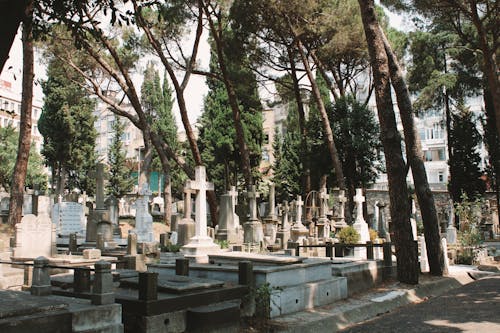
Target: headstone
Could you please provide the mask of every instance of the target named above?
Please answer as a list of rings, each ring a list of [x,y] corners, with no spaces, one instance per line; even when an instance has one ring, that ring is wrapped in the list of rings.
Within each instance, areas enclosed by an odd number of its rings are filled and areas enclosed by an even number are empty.
[[[448,225],[446,231],[446,239],[449,244],[455,244],[457,240],[457,230],[455,226],[455,215],[453,203],[450,199],[449,204],[449,216]]]
[[[30,214],[23,217],[20,223],[16,224],[15,249],[14,247],[13,258],[36,258],[40,256],[51,257],[53,249],[53,229],[55,228],[48,217],[40,217]]]
[[[76,233],[80,235],[85,235],[86,225],[86,220],[84,212],[84,208],[81,204],[74,202],[59,202],[53,206],[52,213],[52,222],[56,228],[58,234],[64,236],[68,236],[72,233]]]
[[[391,240],[389,229],[389,228],[385,214],[385,210],[386,204],[383,202],[379,202],[378,204],[380,216],[379,219],[379,233],[380,237],[384,238],[387,242],[390,242]]]
[[[309,234],[309,230],[303,225],[302,220],[302,208],[304,204],[300,195],[297,195],[297,198],[294,203],[295,209],[295,219],[294,223],[291,228],[291,239],[295,242],[302,243],[303,239],[305,239]]]
[[[119,213],[118,200],[112,195],[111,195],[106,198],[105,203],[105,207],[109,212],[109,216],[111,223],[116,227],[119,223]]]
[[[229,190],[228,193],[233,199],[232,202],[232,209],[234,224],[236,228],[239,228],[240,226],[239,216],[236,214],[235,209],[235,208],[238,203],[238,193],[235,186],[231,186],[230,192]]]
[[[370,241],[370,236],[369,234],[368,225],[364,219],[363,214],[363,202],[365,202],[365,197],[363,196],[362,189],[356,189],[356,194],[353,199],[356,204],[356,217],[353,226],[360,235],[360,239],[358,243],[362,244],[366,244],[367,241]],[[362,248],[356,247],[354,253],[355,251],[355,257],[366,259],[366,248]]]
[[[170,243],[173,245],[177,245],[178,243],[178,233],[175,231],[174,230],[171,234],[170,239]]]
[[[335,229],[341,229],[345,227],[347,227],[347,225],[345,221],[345,203],[347,202],[347,198],[345,195],[345,190],[339,190],[339,194],[337,198],[338,203],[339,201],[338,208],[338,213],[335,219],[334,225]]]
[[[148,183],[144,183],[141,187],[138,198],[136,200],[135,232],[137,234],[138,242],[154,242],[153,229],[153,220],[152,216],[149,212],[149,197],[152,193],[149,189]]]
[[[195,221],[192,219],[191,214],[192,205],[191,202],[191,196],[193,192],[190,181],[188,180],[185,185],[184,190],[184,203],[183,201],[184,206],[183,210],[184,214],[184,218],[177,224],[178,238],[178,244],[182,246],[188,244],[190,239],[195,236]]]
[[[277,238],[282,241],[281,242],[282,246],[285,246],[290,238],[290,232],[291,234],[289,219],[289,206],[287,200],[286,202],[285,200],[281,206],[280,216],[281,214],[281,222],[280,227],[277,234]]]
[[[378,204],[379,204],[379,201],[375,201],[373,205],[373,211],[374,209],[373,218],[372,229],[378,232],[379,232],[380,211]]]
[[[263,229],[264,237],[268,244],[274,244],[276,240],[276,237],[278,229],[278,218],[276,214],[275,193],[275,184],[270,182],[269,189],[269,200],[267,212],[267,216],[263,220]]]
[[[413,240],[417,240],[417,230],[416,213],[416,209],[415,202],[412,198],[411,203],[411,213],[410,220],[413,238]]]
[[[49,196],[38,196],[37,201],[38,199],[37,208],[37,216],[45,216],[50,217],[51,215],[51,206],[52,208],[51,199]]]
[[[244,230],[244,238],[243,242],[247,248],[251,251],[259,251],[260,245],[264,238],[263,232],[262,225],[257,216],[257,199],[259,196],[255,185],[250,185],[247,192],[245,194],[248,204],[248,211],[249,215],[243,226]]]
[[[447,274],[447,273],[449,270],[449,260],[448,255],[447,242],[446,238],[442,238],[441,241],[442,245],[443,255],[444,261],[443,274]]]
[[[233,201],[235,197],[229,193],[227,194],[223,194],[220,198],[218,228],[216,238],[219,240],[226,240],[230,243],[242,243],[242,237],[240,237],[240,226],[236,224],[235,217],[238,218],[234,211],[235,202]]]
[[[90,213],[87,222],[86,242],[96,242],[97,238],[97,233],[101,233],[103,236],[105,241],[109,242],[113,240],[113,229],[109,212],[105,207],[104,198],[104,164],[98,162],[96,169],[97,169],[96,186],[96,208]]]
[[[22,215],[25,216],[23,215],[33,214],[33,209],[32,211],[33,205],[33,200],[32,195],[28,194],[24,194],[23,196]]]
[[[323,187],[320,192],[319,197],[320,200],[319,215],[317,222],[317,234],[319,238],[323,239],[329,238],[330,230],[330,222],[326,215],[328,210],[328,205],[329,195],[327,191],[326,187]]]
[[[204,166],[196,166],[195,171],[195,180],[190,182],[190,188],[197,191],[196,196],[195,236],[191,238],[189,243],[181,248],[181,250],[186,258],[190,258],[197,262],[208,262],[208,254],[220,250],[220,247],[213,242],[213,239],[207,236],[207,211],[206,192],[214,189],[213,184],[206,181],[206,172]]]
[[[428,259],[426,246],[425,237],[421,236],[418,236],[418,241],[420,248],[420,270],[422,273],[425,272],[429,272],[430,270]]]
[[[164,212],[164,205],[165,205],[163,197],[161,197],[160,192],[158,195],[153,198],[152,207],[151,211],[153,215],[162,215]]]

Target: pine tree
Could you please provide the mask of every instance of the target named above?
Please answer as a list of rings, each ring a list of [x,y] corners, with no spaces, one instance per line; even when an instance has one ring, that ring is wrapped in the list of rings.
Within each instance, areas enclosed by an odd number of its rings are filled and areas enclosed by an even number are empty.
[[[95,142],[97,135],[94,125],[95,117],[92,113],[95,107],[95,101],[89,98],[87,94],[75,81],[83,80],[71,71],[61,62],[54,58],[49,63],[47,73],[48,79],[41,84],[45,95],[41,116],[38,123],[40,132],[44,138],[42,153],[46,162],[52,170],[53,182],[57,183],[57,190],[61,191],[67,187],[71,188],[76,187],[92,196],[95,189],[95,169],[97,157],[95,151]]]
[[[133,189],[134,179],[130,175],[130,171],[126,166],[126,152],[123,150],[122,139],[124,132],[124,125],[118,116],[115,116],[112,128],[114,134],[112,142],[108,152],[109,178],[108,183],[107,192],[116,198],[120,198]]]
[[[276,198],[281,201],[286,200],[292,200],[297,195],[302,193],[300,181],[302,169],[302,166],[300,160],[300,150],[301,144],[299,131],[291,131],[285,133],[282,139],[279,133],[275,133],[275,140],[273,144],[273,149],[275,160],[273,167],[274,174],[273,177],[273,181],[276,185]]]
[[[462,193],[466,193],[468,198],[473,198],[484,193],[485,189],[485,184],[481,178],[482,173],[480,169],[480,164],[481,160],[478,148],[481,141],[481,136],[478,131],[475,124],[476,120],[472,112],[462,105],[457,114],[452,115],[452,127],[450,136],[452,141],[453,152],[452,156],[449,160],[451,179],[449,186],[451,195],[454,202],[461,202]]]

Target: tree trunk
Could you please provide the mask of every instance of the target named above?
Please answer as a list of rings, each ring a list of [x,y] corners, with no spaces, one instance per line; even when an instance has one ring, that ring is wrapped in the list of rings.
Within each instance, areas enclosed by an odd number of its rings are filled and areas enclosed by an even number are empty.
[[[34,69],[34,60],[33,37],[32,33],[33,25],[33,1],[30,1],[25,10],[23,21],[22,37],[23,51],[23,67],[22,90],[21,115],[17,156],[12,178],[8,223],[13,226],[21,221],[25,180],[26,180],[27,170],[31,141],[31,123],[33,91]]]
[[[407,160],[411,167],[415,189],[423,221],[425,240],[431,274],[437,276],[443,276],[444,261],[442,247],[439,230],[439,223],[433,195],[429,186],[425,168],[419,135],[414,120],[412,106],[408,90],[403,74],[396,57],[381,27],[380,32],[384,40],[385,50],[388,58],[390,74],[392,83],[396,96],[399,110],[404,132],[404,136],[406,148]]]
[[[305,68],[308,77],[311,84],[312,91],[319,109],[321,116],[323,125],[323,129],[325,133],[325,138],[332,162],[335,173],[337,184],[341,189],[345,189],[345,181],[343,173],[342,166],[337,149],[335,143],[333,133],[330,124],[326,109],[321,96],[319,89],[317,85],[306,56],[304,52],[302,44],[299,39],[297,43],[298,50]]]
[[[300,132],[302,153],[300,155],[301,160],[303,165],[302,182],[302,188],[304,191],[304,197],[311,191],[310,166],[309,152],[307,142],[307,131],[305,115],[304,106],[300,90],[299,82],[297,76],[297,71],[291,47],[287,47],[287,52],[290,64],[292,83],[293,81],[293,89],[294,95],[297,105],[298,119]]]
[[[389,185],[390,210],[393,227],[397,261],[397,277],[400,282],[412,284],[417,284],[419,275],[417,246],[413,238],[410,222],[410,208],[408,204],[408,193],[406,181],[406,169],[401,150],[401,137],[397,129],[391,94],[390,79],[388,61],[375,12],[374,0],[358,0],[365,32],[374,80],[376,101],[381,133],[381,140],[383,144]]]
[[[172,201],[171,178],[169,173],[164,172],[164,190],[163,194],[164,204],[164,217],[163,222],[164,220],[165,225],[169,226],[171,225],[172,207]]]

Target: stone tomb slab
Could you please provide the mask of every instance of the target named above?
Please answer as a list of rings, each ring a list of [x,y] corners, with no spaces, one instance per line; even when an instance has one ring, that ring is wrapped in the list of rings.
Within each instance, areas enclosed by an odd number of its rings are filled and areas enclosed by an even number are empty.
[[[209,262],[212,264],[233,264],[237,265],[241,261],[250,261],[254,263],[254,265],[265,266],[277,266],[298,264],[304,261],[304,257],[279,256],[258,254],[245,252],[233,251],[234,252],[229,252],[214,254],[209,254]]]
[[[0,320],[4,320],[13,317],[24,316],[34,314],[38,314],[42,312],[59,311],[67,308],[68,304],[62,302],[60,303],[56,302],[52,299],[41,297],[33,296],[27,293],[17,291],[5,290],[0,290]]]
[[[212,289],[222,287],[225,283],[222,281],[209,279],[175,275],[159,274],[158,279],[158,291],[168,293],[179,294],[208,289]],[[128,287],[136,289],[139,287],[138,275],[134,277],[120,278],[120,287]]]

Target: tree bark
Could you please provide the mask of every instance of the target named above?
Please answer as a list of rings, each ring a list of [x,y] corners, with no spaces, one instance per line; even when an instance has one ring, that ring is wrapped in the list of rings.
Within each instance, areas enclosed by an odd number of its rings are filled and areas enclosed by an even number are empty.
[[[389,186],[390,210],[393,229],[397,260],[397,277],[400,282],[412,284],[417,284],[419,275],[417,246],[413,238],[410,222],[410,208],[408,202],[408,193],[406,181],[406,169],[401,150],[401,137],[397,129],[391,94],[390,79],[388,61],[375,12],[374,0],[358,0],[359,4],[370,57],[370,61],[373,72],[377,109],[381,132],[381,139],[384,149]]]
[[[395,55],[381,27],[380,32],[384,42],[385,49],[388,59],[391,80],[396,96],[400,115],[403,127],[406,150],[407,160],[411,167],[415,189],[423,221],[425,240],[431,274],[437,276],[443,276],[444,261],[439,229],[439,223],[433,195],[429,186],[424,163],[424,158],[418,133],[414,120],[412,105],[409,93],[401,68]]]
[[[22,90],[21,113],[17,156],[12,177],[8,224],[13,226],[21,221],[25,181],[26,179],[28,162],[31,143],[32,107],[33,91],[34,69],[33,27],[33,1],[30,1],[26,7],[23,19],[22,37],[23,51],[23,67]]]
[[[342,164],[339,157],[338,151],[335,144],[333,133],[326,110],[325,106],[321,97],[321,95],[310,67],[310,65],[304,52],[302,44],[298,39],[297,44],[298,51],[300,55],[310,82],[313,93],[321,115],[323,125],[323,129],[325,133],[325,138],[332,162],[335,173],[337,184],[341,189],[345,189],[345,181],[342,168]]]

